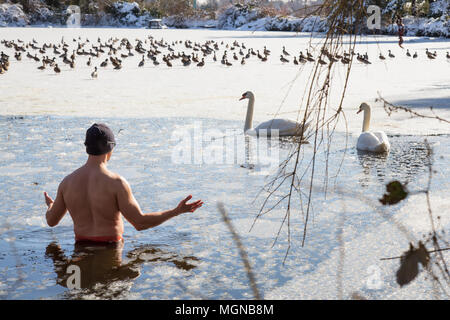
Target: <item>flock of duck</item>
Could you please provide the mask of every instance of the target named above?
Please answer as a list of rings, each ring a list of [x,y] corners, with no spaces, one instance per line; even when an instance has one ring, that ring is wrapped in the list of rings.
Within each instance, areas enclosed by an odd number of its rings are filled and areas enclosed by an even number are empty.
[[[91,43],[88,38],[83,41],[80,37],[72,39],[72,46],[62,38],[59,43],[44,43],[40,45],[36,40],[26,42],[20,39],[14,40],[1,40],[0,44],[14,51],[14,57],[16,61],[22,61],[23,57],[39,63],[38,70],[44,70],[51,68],[56,73],[61,73],[61,66],[66,65],[69,69],[74,69],[78,63],[77,57],[82,56],[89,57],[83,63],[93,68],[91,75],[92,79],[98,77],[99,68],[106,68],[110,66],[116,70],[122,69],[124,59],[137,55],[142,55],[137,67],[142,67],[147,63],[157,66],[161,64],[171,68],[178,59],[183,66],[187,67],[193,64],[199,67],[205,66],[207,58],[211,56],[212,63],[219,61],[227,67],[232,67],[233,63],[245,65],[246,61],[252,58],[264,62],[268,61],[271,53],[266,46],[261,50],[256,50],[236,41],[231,44],[209,40],[202,43],[193,42],[189,40],[180,40],[169,42],[163,39],[157,40],[149,35],[145,40],[135,39],[134,45],[126,38],[120,39],[112,37],[105,41],[98,38],[96,42]],[[343,52],[343,54],[331,54],[326,50],[322,50],[322,54],[316,57],[307,49],[296,54],[288,52],[283,45],[280,57],[280,61],[284,64],[291,63],[297,65],[316,61],[322,65],[337,62],[348,64],[355,56],[358,61],[365,64],[371,64],[367,53],[363,54],[352,52]],[[10,64],[9,56],[2,51],[0,55],[0,75],[8,71]],[[428,59],[432,60],[437,58],[437,53],[426,49],[425,53]],[[419,57],[416,51],[412,56],[408,49],[405,56],[415,58]],[[396,56],[388,49],[388,58],[392,59]],[[381,52],[378,59],[385,61],[385,57]],[[450,55],[447,51],[447,59],[450,59]]]
[[[244,65],[249,58],[257,59],[262,62],[266,62],[272,52],[265,47],[261,51],[246,47],[244,43],[239,43],[235,41],[231,44],[209,40],[203,43],[193,42],[189,40],[168,42],[163,40],[155,40],[151,35],[143,41],[136,38],[134,46],[128,39],[109,38],[106,42],[98,38],[96,43],[90,43],[89,39],[83,40],[73,38],[73,48],[62,38],[60,42],[55,44],[45,42],[41,45],[35,40],[28,42],[19,39],[10,41],[1,40],[0,44],[14,51],[14,58],[18,61],[22,61],[23,56],[39,64],[37,69],[44,70],[51,67],[56,74],[61,73],[61,65],[66,65],[73,70],[77,64],[77,57],[85,55],[88,59],[82,62],[89,66],[93,67],[91,78],[98,78],[99,68],[106,68],[111,65],[113,69],[120,70],[124,60],[135,55],[143,55],[136,66],[143,67],[147,62],[156,66],[163,64],[171,68],[178,59],[185,68],[194,63],[197,67],[204,67],[207,59],[210,55],[213,63],[218,61],[218,54],[222,64],[229,68],[234,64],[230,61]],[[256,127],[252,128],[253,112],[255,99],[252,92],[248,91],[242,95],[241,100],[248,99],[247,115],[245,120],[244,133],[259,136],[262,131],[269,133],[273,129],[278,130],[279,136],[300,136],[309,127],[309,123],[301,123],[286,119],[271,119],[260,124]],[[301,50],[298,55],[289,53],[283,45],[280,60],[282,64],[291,63],[297,65],[315,61],[322,65],[340,62],[347,65],[355,56],[358,61],[364,64],[371,64],[367,53],[362,54],[351,51],[340,54],[331,54],[323,48],[321,54],[315,57],[306,49],[304,54]],[[357,143],[357,150],[376,152],[388,152],[391,147],[385,132],[373,132],[369,131],[371,109],[367,103],[361,103],[358,113],[364,111],[363,129]],[[1,50],[0,55],[0,74],[6,73],[10,66],[9,56]],[[437,53],[426,49],[425,54],[428,59],[433,60],[438,57]],[[418,53],[411,54],[407,48],[406,56],[414,59],[418,57]],[[388,49],[388,59],[394,59],[395,55]],[[378,59],[383,60],[387,59],[381,52]],[[450,59],[450,55],[448,51],[445,58]]]

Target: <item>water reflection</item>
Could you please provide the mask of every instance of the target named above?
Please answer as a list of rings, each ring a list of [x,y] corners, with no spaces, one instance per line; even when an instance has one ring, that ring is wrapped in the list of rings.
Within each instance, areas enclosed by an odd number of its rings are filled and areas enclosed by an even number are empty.
[[[362,167],[364,175],[359,181],[362,187],[367,187],[370,185],[370,181],[372,176],[374,172],[379,181],[383,183],[386,174],[385,171],[386,171],[387,159],[389,155],[388,153],[374,153],[365,151],[357,150],[357,153],[360,164]]]
[[[402,139],[394,139],[390,152],[385,154],[379,154],[357,151],[357,155],[365,177],[360,180],[361,185],[367,187],[370,183],[370,178],[375,175],[380,183],[385,183],[391,180],[398,180],[403,182],[407,182],[411,181],[426,170],[428,161],[427,156],[427,149],[424,141],[406,141]]]
[[[299,143],[302,144],[309,144],[307,140],[302,140],[298,137],[292,136],[272,138],[269,136],[261,136],[257,137],[249,135],[244,135],[245,157],[240,167],[252,170],[260,171],[260,174],[267,174],[272,173],[277,169],[281,159],[280,154],[280,149],[289,150],[293,152]]]
[[[183,270],[190,270],[196,267],[195,262],[200,260],[193,256],[185,256],[172,252],[167,251],[155,246],[149,245],[145,245],[132,250],[126,254],[125,263],[122,258],[123,252],[123,241],[115,244],[75,243],[72,256],[68,258],[57,242],[51,242],[46,249],[45,256],[52,260],[57,277],[56,282],[60,285],[68,289],[69,277],[73,276],[73,271],[69,271],[69,267],[74,265],[79,267],[80,271],[80,290],[68,290],[65,294],[66,298],[73,299],[79,299],[86,298],[93,295],[100,298],[115,298],[120,297],[123,293],[127,293],[131,286],[134,279],[138,278],[142,272],[140,271],[142,263],[163,262],[170,263]]]

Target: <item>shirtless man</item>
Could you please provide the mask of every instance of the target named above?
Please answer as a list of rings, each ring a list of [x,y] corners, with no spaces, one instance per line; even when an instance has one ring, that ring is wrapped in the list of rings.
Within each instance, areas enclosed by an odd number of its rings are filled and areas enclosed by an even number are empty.
[[[204,204],[201,200],[190,203],[186,203],[193,197],[190,195],[180,202],[176,208],[161,212],[143,213],[132,193],[130,186],[124,178],[108,170],[107,163],[111,157],[115,142],[113,132],[104,124],[94,124],[87,130],[85,144],[88,157],[86,164],[63,179],[58,188],[57,195],[55,201],[44,191],[45,201],[48,207],[46,214],[46,219],[49,226],[53,227],[58,224],[68,210],[74,223],[75,241],[117,242],[121,241],[124,229],[121,214],[139,231],[154,227],[182,213],[193,212]]]

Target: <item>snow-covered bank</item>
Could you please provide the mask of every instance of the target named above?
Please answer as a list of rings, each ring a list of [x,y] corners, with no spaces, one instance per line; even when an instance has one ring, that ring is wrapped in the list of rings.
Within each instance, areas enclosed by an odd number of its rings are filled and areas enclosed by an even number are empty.
[[[179,29],[210,27],[226,30],[269,31],[316,32],[326,32],[328,28],[326,17],[312,16],[304,18],[289,16],[267,16],[261,9],[242,6],[232,6],[220,13],[216,19],[210,19],[175,15],[163,18],[163,22],[170,28],[181,28]],[[125,2],[120,1],[112,3],[107,12],[99,10],[94,13],[80,13],[80,25],[87,27],[133,27],[144,28],[148,26],[150,20],[154,18],[149,11],[141,9],[136,2]],[[65,26],[71,15],[66,11],[58,14],[47,7],[36,4],[32,13],[26,14],[20,4],[5,3],[0,5],[0,27],[23,27],[35,25]],[[448,14],[443,14],[438,17],[423,18],[408,16],[404,17],[403,22],[405,26],[405,36],[412,36],[450,37],[450,20]],[[383,34],[396,35],[398,31],[397,24],[388,24],[383,26],[379,33]],[[432,11],[438,13],[444,9],[434,6]]]

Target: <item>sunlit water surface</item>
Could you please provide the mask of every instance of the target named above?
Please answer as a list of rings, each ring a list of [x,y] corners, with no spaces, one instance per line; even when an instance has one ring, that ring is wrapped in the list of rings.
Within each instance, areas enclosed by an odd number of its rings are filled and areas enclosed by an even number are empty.
[[[301,248],[304,220],[297,195],[290,219],[291,249],[283,266],[283,261],[288,246],[287,227],[283,227],[277,242],[272,246],[286,210],[285,205],[261,217],[250,232],[250,227],[266,194],[253,199],[273,175],[266,176],[265,167],[250,153],[250,158],[237,160],[232,164],[208,163],[174,163],[173,151],[180,143],[180,137],[173,134],[175,128],[191,135],[194,127],[200,123],[204,131],[215,129],[241,130],[242,123],[238,121],[190,118],[92,118],[57,116],[1,116],[0,121],[0,284],[0,298],[12,299],[123,298],[127,299],[220,298],[244,299],[253,297],[236,247],[216,207],[218,200],[223,202],[248,252],[260,290],[265,298],[337,298],[338,279],[342,279],[343,298],[348,298],[354,290],[370,298],[433,298],[432,284],[421,276],[407,291],[399,289],[394,277],[399,261],[379,261],[385,256],[396,256],[407,249],[409,237],[401,232],[390,219],[402,221],[417,240],[429,227],[427,219],[415,221],[407,218],[412,213],[427,218],[423,199],[418,195],[411,196],[396,206],[382,208],[378,201],[385,189],[385,184],[394,179],[407,182],[409,190],[425,189],[428,176],[425,137],[434,149],[433,205],[440,215],[448,202],[448,161],[450,140],[448,136],[389,136],[393,148],[387,157],[358,154],[354,147],[357,136],[335,133],[328,161],[328,185],[325,193],[325,160],[322,148],[317,157],[315,182],[305,246]],[[96,121],[106,122],[115,131],[118,143],[108,167],[128,179],[136,197],[144,211],[170,209],[189,193],[205,201],[205,205],[195,213],[182,215],[154,229],[138,232],[126,222],[124,247],[75,247],[71,220],[68,214],[58,227],[50,228],[45,223],[44,189],[54,196],[59,182],[64,176],[83,164],[86,158],[83,143],[86,128]],[[82,290],[68,290],[67,285],[69,265],[77,265],[81,268]],[[382,287],[375,289],[367,285],[369,266],[380,268]],[[286,158],[294,144],[283,140],[276,149],[279,153],[277,161]],[[304,173],[312,153],[312,144],[305,144],[304,160],[298,169]],[[340,247],[346,248],[344,262],[338,268]],[[306,174],[303,192],[308,192],[307,183],[310,177]],[[279,194],[288,191],[286,186],[280,189]],[[203,142],[204,149],[213,142]],[[366,203],[372,202],[377,210]]]

